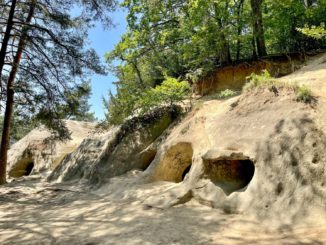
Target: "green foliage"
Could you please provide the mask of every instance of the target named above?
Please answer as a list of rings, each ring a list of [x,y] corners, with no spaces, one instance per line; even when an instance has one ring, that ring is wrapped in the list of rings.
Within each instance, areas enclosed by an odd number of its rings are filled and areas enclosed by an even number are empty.
[[[295,89],[297,101],[302,101],[300,102],[308,103],[312,102],[313,99],[312,92],[309,87],[305,86],[307,85],[303,85],[301,86],[297,86],[296,91]]]
[[[134,115],[144,115],[150,111],[162,106],[171,106],[178,102],[184,100],[189,94],[191,90],[189,83],[185,81],[179,81],[178,79],[167,77],[166,78],[161,85],[158,85],[154,88],[149,88],[143,91],[133,86],[132,83],[130,87],[126,86],[120,87],[116,96],[110,95],[110,101],[103,101],[108,110],[108,114],[106,115],[108,123],[113,125],[121,123],[128,117]]]
[[[290,90],[294,92],[296,96],[296,100],[302,102],[306,103],[310,103],[313,101],[313,97],[312,92],[308,86],[304,85],[300,85],[296,83],[292,82],[281,82],[271,77],[269,73],[265,70],[262,75],[252,74],[249,78],[248,77],[249,81],[244,87],[242,92],[246,92],[254,89],[258,89],[267,88],[271,91],[276,92],[281,89],[286,89]]]
[[[321,39],[325,37],[326,37],[326,33],[325,24],[323,23],[319,26],[312,25],[310,28],[307,24],[304,28],[297,28],[297,30],[307,36],[311,37],[315,39]]]
[[[68,92],[65,92],[66,104],[60,104],[56,105],[58,113],[61,118],[79,121],[93,122],[97,120],[96,119],[93,112],[90,112],[90,105],[88,101],[91,94],[91,87],[89,82],[83,82],[72,90]]]
[[[179,77],[183,80],[187,80],[192,84],[196,83],[205,77],[217,67],[247,59],[255,58],[255,54],[257,50],[258,35],[263,35],[267,49],[267,53],[277,53],[296,52],[323,47],[325,39],[317,40],[303,35],[295,28],[300,27],[317,25],[325,21],[326,4],[324,0],[307,1],[287,0],[274,0],[254,1],[236,0],[232,1],[224,0],[177,0],[173,1],[124,0],[121,5],[125,8],[128,13],[127,19],[128,29],[114,49],[106,55],[108,63],[118,78],[116,95],[110,95],[109,101],[105,102],[108,110],[108,121],[117,119],[116,123],[131,115],[155,106],[156,92],[150,89],[162,84],[166,75],[172,77]],[[244,89],[249,89],[275,82],[266,73],[256,77],[252,76],[251,81]],[[253,27],[259,24],[263,25],[260,32]],[[258,13],[253,11],[254,4],[258,6]],[[261,11],[262,20],[258,19]],[[169,103],[169,97],[165,103]],[[227,92],[225,96],[230,96]]]
[[[229,89],[228,89],[221,91],[218,95],[218,96],[220,99],[224,99],[232,97],[237,95],[237,92],[234,91]]]
[[[172,105],[177,102],[182,101],[190,93],[191,89],[188,82],[184,81],[178,81],[178,79],[167,77],[162,83],[162,84],[148,90],[143,93],[139,101],[139,106],[143,113],[155,107],[159,106],[163,104]]]
[[[14,14],[14,22],[12,28],[8,25],[10,17],[9,12],[10,1],[0,5],[1,28],[3,34],[7,27],[11,33],[7,47],[6,60],[5,69],[0,70],[0,103],[2,107],[6,105],[8,89],[4,89],[9,82],[9,74],[17,68],[17,72],[14,79],[10,79],[14,92],[15,114],[13,118],[11,130],[15,140],[20,138],[35,125],[43,124],[49,127],[55,133],[55,137],[62,139],[69,138],[69,133],[62,119],[85,120],[89,121],[94,120],[94,115],[89,112],[88,100],[90,92],[90,85],[84,82],[91,74],[105,74],[105,69],[98,56],[93,49],[89,48],[87,30],[97,21],[101,21],[107,28],[111,23],[109,13],[114,9],[116,4],[115,0],[73,1],[47,1],[43,0],[31,1],[23,0],[16,3]],[[0,43],[3,43],[4,35],[0,34]],[[21,54],[18,55],[18,46],[22,47]],[[15,56],[23,58],[15,63]],[[3,130],[10,133],[8,127]],[[7,102],[7,109],[11,106]],[[71,9],[75,10],[72,15]]]
[[[15,112],[13,121],[11,125],[12,130],[11,131],[11,143],[13,143],[19,140],[25,136],[33,129],[37,126],[38,126],[38,123],[30,117],[23,114],[20,111],[16,110]],[[0,138],[1,138],[3,126],[3,116],[0,116]]]
[[[244,85],[243,90],[244,91],[248,91],[257,88],[265,87],[269,87],[275,83],[275,80],[266,69],[262,72],[262,74],[258,74],[252,73],[247,79],[248,82]]]

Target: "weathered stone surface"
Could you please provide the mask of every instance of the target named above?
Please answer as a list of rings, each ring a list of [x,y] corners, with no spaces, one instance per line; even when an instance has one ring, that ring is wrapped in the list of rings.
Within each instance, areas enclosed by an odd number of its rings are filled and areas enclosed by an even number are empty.
[[[65,181],[80,180],[92,183],[93,186],[97,186],[112,177],[123,174],[133,169],[138,169],[145,170],[154,158],[156,153],[155,147],[151,149],[151,144],[166,130],[173,121],[175,116],[175,110],[164,108],[154,112],[150,115],[131,119],[121,126],[115,127],[103,134],[85,139],[75,152],[69,155],[53,172],[48,179],[51,181]]]
[[[244,214],[253,215],[259,220],[277,224],[290,224],[303,222],[318,213],[326,219],[326,190],[325,186],[326,172],[326,123],[324,116],[325,107],[321,102],[313,106],[295,101],[295,95],[289,90],[282,90],[278,96],[267,90],[256,90],[231,99],[222,101],[214,100],[203,102],[203,106],[192,113],[173,129],[166,139],[158,149],[157,154],[151,165],[143,174],[141,181],[148,183],[155,181],[170,181],[175,182],[174,186],[170,186],[160,194],[147,198],[143,203],[148,206],[165,209],[189,200],[194,199],[205,205],[222,209],[225,213]],[[314,69],[308,67],[310,80],[318,85],[319,100],[323,101],[325,94],[321,93],[326,86],[317,81],[325,81],[326,73],[319,70],[326,68],[326,63],[320,58],[318,63],[313,64]],[[182,182],[178,179],[171,177],[179,173],[178,166],[185,164],[189,165],[188,160],[182,157],[187,151],[177,146],[185,142],[191,146],[192,160],[190,171],[183,178]],[[174,168],[169,167],[173,159],[181,159],[182,163],[173,162]],[[295,76],[300,80],[300,75]]]
[[[9,177],[19,177],[33,173],[45,173],[54,169],[62,160],[66,155],[74,151],[78,147],[82,140],[88,136],[89,132],[94,129],[95,125],[91,123],[72,121],[68,120],[64,122],[71,133],[71,140],[64,142],[45,140],[52,135],[49,131],[42,127],[33,130],[26,136],[11,147],[8,153],[8,173]]]

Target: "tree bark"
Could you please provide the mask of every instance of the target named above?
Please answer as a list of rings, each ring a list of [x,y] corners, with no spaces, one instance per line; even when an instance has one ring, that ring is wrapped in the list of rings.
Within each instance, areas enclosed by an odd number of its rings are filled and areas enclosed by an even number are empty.
[[[257,48],[258,54],[259,57],[266,56],[267,54],[265,42],[264,33],[263,23],[262,12],[262,6],[263,0],[250,0],[252,10],[253,24],[253,33]]]
[[[253,60],[257,60],[258,56],[257,55],[256,47],[255,40],[254,36],[252,36],[252,42],[251,40],[252,46],[252,58]]]
[[[5,63],[5,59],[8,45],[10,38],[11,33],[13,26],[13,22],[16,5],[16,0],[12,0],[11,3],[10,11],[8,17],[5,33],[2,42],[0,52],[0,98],[1,100],[3,90],[2,87],[2,71]]]
[[[238,61],[240,60],[241,46],[241,40],[240,40],[242,29],[243,28],[241,22],[241,15],[243,10],[243,6],[244,0],[240,0],[238,3],[237,8],[237,25],[238,23],[237,32],[237,37],[236,54],[236,60]]]
[[[3,127],[2,134],[0,150],[0,185],[6,183],[7,154],[9,148],[10,142],[10,129],[12,118],[14,106],[14,87],[16,75],[18,70],[24,48],[26,43],[28,28],[26,25],[23,29],[19,42],[15,57],[13,63],[11,71],[8,79],[7,88],[7,96]],[[27,18],[25,24],[30,24],[33,17],[35,8],[34,1],[32,1]]]
[[[214,6],[215,14],[215,20],[217,23],[220,30],[219,32],[218,45],[219,51],[218,49],[219,55],[219,61],[221,65],[227,65],[231,63],[232,63],[231,55],[230,51],[230,47],[227,39],[224,32],[223,27],[224,29],[223,25],[222,20],[219,15],[219,10],[217,5],[215,2]]]

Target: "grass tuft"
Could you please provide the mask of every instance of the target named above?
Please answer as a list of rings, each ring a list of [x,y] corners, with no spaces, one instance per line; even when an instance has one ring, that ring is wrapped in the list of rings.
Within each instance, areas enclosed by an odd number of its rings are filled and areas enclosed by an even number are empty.
[[[259,89],[266,88],[273,92],[278,94],[278,90],[284,89],[288,90],[292,90],[296,95],[296,100],[300,102],[309,103],[313,102],[313,97],[312,92],[308,86],[304,85],[300,85],[294,82],[281,82],[272,77],[267,70],[264,70],[262,74],[258,75],[259,74],[252,74],[248,77],[247,78],[248,82],[244,85],[243,90],[243,92],[246,92],[251,91],[255,89]]]

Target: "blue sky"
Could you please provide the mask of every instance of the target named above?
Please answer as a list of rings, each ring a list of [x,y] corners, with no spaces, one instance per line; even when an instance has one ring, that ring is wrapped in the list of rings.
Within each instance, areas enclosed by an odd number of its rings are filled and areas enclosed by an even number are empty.
[[[90,46],[96,50],[98,54],[104,62],[104,54],[113,49],[115,45],[119,42],[121,35],[125,33],[127,24],[126,21],[126,17],[127,13],[121,9],[111,14],[113,21],[116,26],[109,29],[104,30],[101,24],[99,23],[92,29],[89,32]],[[108,91],[111,90],[114,92],[114,86],[112,83],[116,81],[116,78],[111,74],[107,74],[109,75],[103,76],[95,75],[91,77],[92,94],[90,98],[91,110],[95,112],[95,116],[99,119],[104,119],[104,109],[102,101],[103,96],[107,99]]]

